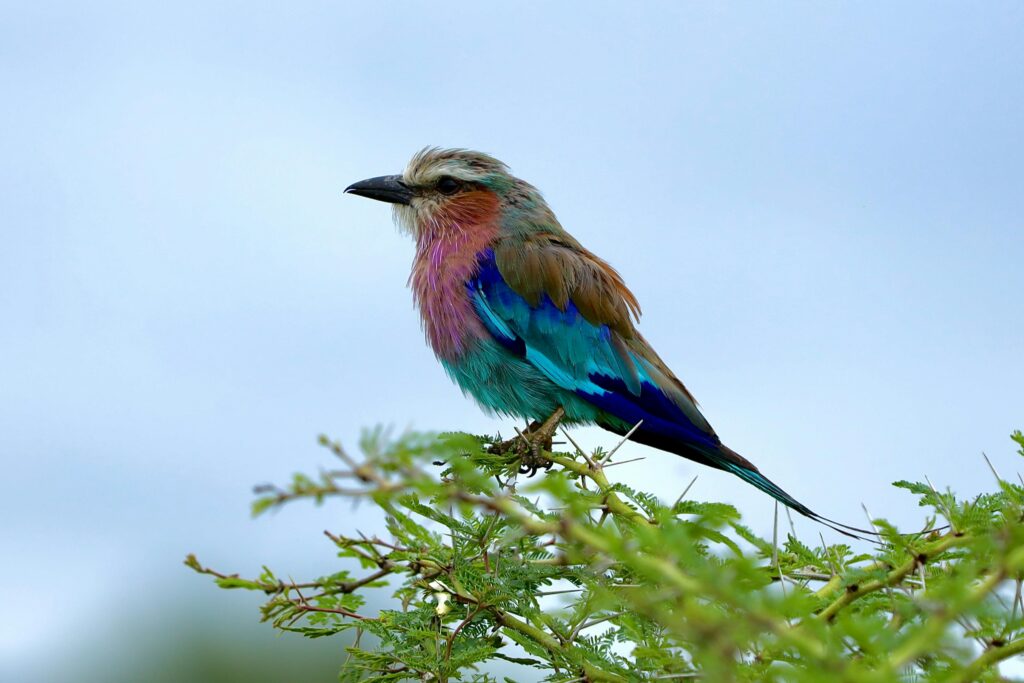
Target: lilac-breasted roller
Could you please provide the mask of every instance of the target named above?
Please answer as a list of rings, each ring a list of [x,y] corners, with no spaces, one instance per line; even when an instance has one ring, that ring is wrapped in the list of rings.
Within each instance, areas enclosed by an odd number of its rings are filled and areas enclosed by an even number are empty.
[[[537,189],[512,175],[505,164],[486,154],[460,149],[426,148],[413,156],[403,174],[377,177],[351,184],[346,192],[394,204],[395,222],[417,240],[410,282],[430,346],[451,378],[489,412],[545,422],[542,437],[549,438],[560,417],[567,424],[595,424],[622,436],[639,423],[631,439],[714,468],[731,472],[799,513],[831,526],[835,523],[813,512],[760,473],[757,467],[723,443],[698,408],[697,401],[636,329],[641,307],[614,268],[582,246],[559,222]]]

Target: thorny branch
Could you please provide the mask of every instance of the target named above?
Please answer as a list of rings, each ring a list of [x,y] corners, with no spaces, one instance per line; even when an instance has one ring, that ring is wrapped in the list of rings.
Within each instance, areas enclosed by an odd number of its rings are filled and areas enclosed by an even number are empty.
[[[760,666],[775,659],[854,675],[858,671],[899,673],[908,666],[926,666],[926,656],[952,624],[967,624],[965,616],[992,602],[1008,581],[1016,587],[1011,612],[998,637],[980,638],[984,651],[949,673],[948,681],[972,681],[983,671],[1024,651],[1018,607],[1024,562],[1020,509],[1024,488],[999,480],[1006,498],[959,505],[930,486],[913,489],[947,518],[951,531],[905,539],[891,529],[882,529],[890,545],[875,556],[855,555],[843,544],[812,551],[791,536],[785,547],[760,540],[738,522],[738,516],[711,505],[684,502],[693,481],[669,508],[607,479],[610,454],[587,454],[566,434],[576,454],[540,452],[557,469],[527,484],[517,477],[518,464],[459,441],[464,453],[444,452],[444,474],[420,466],[436,456],[428,446],[409,446],[401,456],[377,445],[359,462],[335,442],[321,440],[344,465],[321,473],[318,480],[297,476],[289,487],[259,487],[255,513],[297,500],[339,496],[372,501],[386,512],[394,539],[326,533],[341,554],[377,569],[360,578],[338,577],[300,583],[281,581],[268,572],[252,581],[204,567],[190,554],[185,563],[228,588],[258,589],[270,595],[263,618],[293,631],[299,619],[319,614],[304,633],[347,630],[350,621],[383,637],[402,632],[399,623],[418,614],[428,614],[440,638],[439,661],[408,652],[399,638],[390,641],[390,655],[375,655],[380,671],[446,679],[459,670],[486,633],[502,633],[535,657],[541,656],[562,681],[637,681],[635,666],[611,651],[595,651],[583,632],[600,627],[636,643],[674,643],[689,655],[668,657],[642,677],[648,680],[710,676],[717,667]],[[891,645],[881,659],[866,658],[866,644],[853,647],[858,656],[849,658],[850,636],[837,651],[828,629],[841,630],[840,618],[859,610],[889,611]],[[367,615],[339,601],[389,581],[400,582],[401,611]],[[545,595],[579,593],[570,622],[540,608],[539,600]],[[966,587],[935,608],[934,597],[958,580]],[[526,485],[557,504],[542,506],[517,490]],[[735,555],[732,566],[706,551],[709,542]],[[799,590],[774,597],[766,588],[773,582],[790,583]],[[496,640],[493,657],[538,664],[536,660],[511,657]],[[568,590],[540,590],[544,585],[567,580],[579,587]],[[750,563],[740,546],[753,545],[763,564]],[[714,655],[731,627],[730,656]],[[505,585],[521,573],[526,581],[516,594]],[[984,561],[970,562],[968,552],[988,552]],[[888,591],[890,597],[881,604],[868,598]],[[977,513],[983,502],[991,508],[985,520]],[[357,648],[355,656],[369,666],[366,653]],[[443,535],[430,531],[430,525],[448,527]]]

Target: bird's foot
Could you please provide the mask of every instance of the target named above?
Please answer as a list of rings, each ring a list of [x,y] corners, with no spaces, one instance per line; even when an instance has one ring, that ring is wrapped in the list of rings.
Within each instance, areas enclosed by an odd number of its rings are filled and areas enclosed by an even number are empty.
[[[550,452],[552,448],[552,440],[556,429],[564,414],[564,409],[560,406],[542,423],[535,421],[523,432],[512,439],[492,445],[488,451],[497,454],[513,454],[519,457],[519,473],[533,477],[541,467],[546,470],[551,468],[553,462],[543,455],[544,451]]]
[[[544,439],[538,431],[541,423],[535,421],[524,430],[511,439],[494,444],[487,450],[495,454],[513,456],[519,460],[519,473],[534,476],[540,468],[548,469],[551,467],[551,462],[542,456],[542,450],[551,450],[551,438]]]

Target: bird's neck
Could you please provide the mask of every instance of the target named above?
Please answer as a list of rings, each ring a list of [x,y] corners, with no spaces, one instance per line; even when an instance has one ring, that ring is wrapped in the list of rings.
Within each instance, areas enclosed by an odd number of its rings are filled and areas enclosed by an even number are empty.
[[[428,343],[441,359],[455,361],[478,340],[487,334],[476,316],[466,288],[466,282],[477,272],[479,255],[491,245],[497,236],[498,228],[492,211],[489,215],[471,216],[469,220],[426,220],[417,232],[417,247],[410,279],[410,286],[421,315]]]

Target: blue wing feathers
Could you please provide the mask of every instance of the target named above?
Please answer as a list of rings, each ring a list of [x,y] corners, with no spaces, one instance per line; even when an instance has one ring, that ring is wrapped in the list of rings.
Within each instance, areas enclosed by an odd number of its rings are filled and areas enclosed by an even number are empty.
[[[716,436],[708,434],[690,423],[679,412],[679,418],[674,420],[649,410],[648,405],[661,403],[656,399],[651,399],[651,394],[659,394],[660,390],[644,384],[639,398],[624,392],[605,391],[599,394],[592,394],[585,392],[577,392],[599,408],[632,426],[642,420],[643,424],[636,434],[643,432],[652,437],[674,442],[675,448],[667,449],[676,451],[683,445],[711,453],[716,452],[720,444]]]
[[[524,357],[526,353],[526,345],[523,339],[511,330],[507,321],[498,316],[492,308],[487,303],[486,296],[476,284],[470,290],[470,297],[479,318],[492,337],[508,350],[518,357]]]
[[[759,472],[752,463],[722,444],[684,388],[650,361],[631,352],[626,344],[605,324],[594,324],[585,318],[571,299],[560,309],[546,294],[533,306],[509,286],[498,269],[493,251],[487,250],[481,254],[478,273],[466,283],[468,293],[481,323],[495,341],[517,357],[532,365],[552,382],[597,408],[603,416],[597,418],[598,424],[621,435],[642,420],[642,426],[631,436],[634,440],[734,474],[796,511],[821,522],[841,533],[855,537],[868,531],[840,524],[818,515],[800,503]]]
[[[708,451],[716,450],[720,443],[713,432],[693,423],[686,414],[654,380],[641,361],[629,352],[606,325],[593,324],[584,318],[571,300],[561,310],[546,295],[533,307],[506,283],[495,263],[492,251],[482,253],[478,274],[466,284],[479,318],[493,338],[507,349],[532,363],[556,384],[588,401],[619,422],[631,426],[643,419],[642,432],[648,432],[652,438],[675,441],[679,447],[683,442]]]

